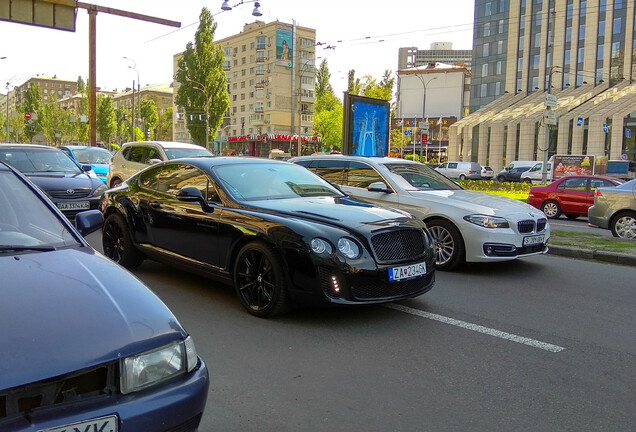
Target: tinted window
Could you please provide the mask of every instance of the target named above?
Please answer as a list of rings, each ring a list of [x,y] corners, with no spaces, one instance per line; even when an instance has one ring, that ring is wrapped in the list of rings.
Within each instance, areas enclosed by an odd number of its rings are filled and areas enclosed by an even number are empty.
[[[394,174],[407,182],[413,188],[419,190],[458,190],[463,189],[455,183],[444,176],[424,165],[397,163],[395,164],[386,164],[386,167]],[[408,188],[403,185],[402,187]]]
[[[447,168],[452,169],[456,169],[458,165],[458,163],[448,163],[448,164]]]
[[[149,146],[147,154],[145,158],[144,163],[148,164],[152,163],[149,161],[152,159],[164,160],[164,159],[158,149]]]
[[[565,180],[559,185],[559,189],[585,191],[587,187],[587,178],[573,177],[575,178],[569,178]]]
[[[146,152],[144,146],[134,146],[129,149],[128,153],[124,153],[123,156],[128,160],[132,162],[145,163],[145,156]]]
[[[139,183],[144,187],[158,192],[175,196],[183,187],[196,187],[202,194],[205,199],[209,201],[217,201],[218,199],[211,179],[205,173],[194,167],[183,164],[169,164],[147,170],[140,175]]]
[[[50,151],[14,149],[6,149],[0,153],[0,159],[19,171],[23,173],[35,173],[39,172],[54,173],[78,174],[82,172],[77,165],[72,161],[68,155],[61,151],[53,150]]]
[[[347,171],[347,185],[352,187],[367,188],[372,183],[380,181],[385,182],[378,172],[370,166],[359,162],[351,162]]]
[[[595,189],[601,187],[611,187],[615,186],[615,184],[607,180],[601,179],[591,179],[591,186],[590,184],[591,189]]]
[[[332,183],[340,185],[344,185],[345,179],[345,166],[347,163],[346,161],[338,160],[320,160],[313,164],[315,168],[312,170],[324,178],[328,181]]]

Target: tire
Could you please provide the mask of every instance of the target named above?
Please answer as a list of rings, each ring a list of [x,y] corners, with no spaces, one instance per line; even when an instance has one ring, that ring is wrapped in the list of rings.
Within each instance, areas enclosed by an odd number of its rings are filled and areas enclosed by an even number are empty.
[[[580,216],[576,214],[566,213],[565,216],[570,220],[574,220],[578,218]]]
[[[540,210],[544,212],[547,217],[555,219],[560,217],[561,213],[561,210],[560,206],[557,202],[552,200],[549,200],[544,202],[541,206]]]
[[[629,239],[636,239],[636,213],[628,211],[624,211],[617,214],[612,220],[610,226],[611,231],[614,237]]]
[[[245,309],[252,315],[263,318],[278,315],[288,311],[290,307],[287,286],[287,281],[280,258],[267,246],[260,242],[254,242],[246,244],[238,253],[234,267],[234,284],[237,295]]]
[[[462,181],[466,180],[466,175],[462,174],[459,175],[459,180],[463,180]]]
[[[529,178],[525,178],[524,177],[523,182],[527,184],[532,184],[533,182],[532,183],[532,179]]]
[[[503,176],[501,175],[497,177],[497,180],[500,182],[505,182],[506,180],[507,179]]]
[[[116,187],[122,183],[122,180],[116,177],[112,179],[111,178],[110,187],[111,188],[112,188]]]
[[[454,270],[465,262],[465,248],[462,236],[457,228],[451,223],[445,220],[437,219],[425,222],[433,239],[436,253],[436,270]]]
[[[133,245],[129,230],[123,218],[118,214],[114,213],[107,217],[102,228],[102,240],[104,255],[126,268],[131,270],[137,267],[143,262],[144,258],[143,254]]]

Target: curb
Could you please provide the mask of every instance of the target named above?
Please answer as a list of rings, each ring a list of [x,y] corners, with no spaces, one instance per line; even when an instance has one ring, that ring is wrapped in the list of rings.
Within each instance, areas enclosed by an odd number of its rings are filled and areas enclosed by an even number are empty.
[[[584,249],[580,249],[553,245],[550,245],[548,253],[554,255],[562,256],[571,258],[587,260],[623,265],[636,266],[636,255],[625,254],[602,251]]]

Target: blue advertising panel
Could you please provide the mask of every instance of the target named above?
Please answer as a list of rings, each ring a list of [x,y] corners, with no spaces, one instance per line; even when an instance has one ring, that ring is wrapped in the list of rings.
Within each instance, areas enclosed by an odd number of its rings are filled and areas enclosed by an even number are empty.
[[[277,27],[276,40],[276,64],[282,66],[291,67],[292,43],[292,29],[285,27]]]
[[[344,102],[343,141],[343,153],[351,155],[383,157],[388,155],[389,143],[389,135],[390,105],[388,101],[353,95],[345,94]]]

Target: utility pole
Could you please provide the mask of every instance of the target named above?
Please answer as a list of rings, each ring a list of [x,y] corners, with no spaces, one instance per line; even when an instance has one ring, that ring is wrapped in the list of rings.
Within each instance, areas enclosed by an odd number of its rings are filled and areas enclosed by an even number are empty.
[[[553,49],[554,31],[555,20],[556,18],[555,4],[554,4],[551,16],[552,20],[550,28],[550,40],[548,42],[548,57],[551,63],[548,73],[547,95],[551,95],[551,89],[552,75],[554,67],[552,63],[554,62],[554,58],[552,54]],[[548,155],[550,146],[551,128],[550,124],[547,123],[544,117],[545,139],[543,151],[542,176],[542,183],[547,183],[547,169]],[[550,105],[546,104],[546,112],[549,113],[551,108]],[[547,96],[546,100],[551,97]],[[548,7],[549,5],[553,2],[549,2]]]

